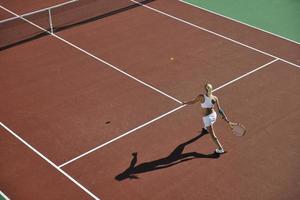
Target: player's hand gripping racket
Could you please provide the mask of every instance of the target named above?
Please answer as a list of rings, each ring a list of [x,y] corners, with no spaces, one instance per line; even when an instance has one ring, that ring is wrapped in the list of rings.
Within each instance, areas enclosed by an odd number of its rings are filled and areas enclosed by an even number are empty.
[[[229,122],[229,125],[231,129],[233,134],[237,136],[244,136],[246,133],[246,129],[242,124],[233,122]]]

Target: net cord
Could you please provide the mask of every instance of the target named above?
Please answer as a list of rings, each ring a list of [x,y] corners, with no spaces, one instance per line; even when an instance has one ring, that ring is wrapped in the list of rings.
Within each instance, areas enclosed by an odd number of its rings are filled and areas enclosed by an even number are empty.
[[[16,16],[18,17],[16,18],[20,18],[32,25],[44,31],[44,32],[48,32],[47,33],[52,35],[53,34],[44,28],[34,23],[29,20],[28,20],[22,16],[21,15],[17,15],[17,14],[11,11],[0,5],[0,9],[1,7],[4,11],[5,10],[10,13]]]
[[[22,18],[32,15],[39,13],[44,12],[48,10],[54,9],[65,5],[73,3],[78,1],[80,0],[72,0],[59,4],[49,7],[38,10],[28,13],[17,16],[16,16],[3,20],[0,21],[0,24],[3,23],[15,20],[16,19]]]

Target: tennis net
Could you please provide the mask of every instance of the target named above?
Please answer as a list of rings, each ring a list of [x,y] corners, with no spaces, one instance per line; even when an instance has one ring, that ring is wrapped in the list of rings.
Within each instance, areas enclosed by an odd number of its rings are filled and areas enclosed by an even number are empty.
[[[93,21],[119,13],[139,6],[140,5],[129,0],[73,0],[58,5],[25,14],[0,21],[0,51],[22,43],[53,33],[75,26]],[[134,0],[143,4],[153,1],[154,0]],[[29,21],[38,26],[31,25],[28,21]]]

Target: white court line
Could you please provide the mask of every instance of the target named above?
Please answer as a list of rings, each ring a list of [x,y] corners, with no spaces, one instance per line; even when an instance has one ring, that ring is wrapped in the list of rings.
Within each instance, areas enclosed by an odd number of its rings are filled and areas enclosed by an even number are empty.
[[[94,148],[72,159],[60,165],[59,168],[64,167],[64,166],[73,162],[101,148],[129,134],[146,126],[168,115],[182,108],[183,107],[185,107],[185,105],[182,105],[178,107],[151,120],[129,131],[109,141]]]
[[[293,40],[279,35],[271,32],[254,26],[243,22],[233,18],[229,17],[226,16],[213,11],[207,9],[199,6],[197,5],[195,5],[189,2],[187,2],[183,0],[177,0],[182,3],[187,4],[194,7],[205,11],[222,17],[230,20],[247,26],[255,29],[272,35],[288,41],[296,44],[300,44],[299,42]]]
[[[296,67],[300,68],[300,65],[298,65],[289,61],[266,52],[255,48],[240,42],[225,36],[210,30],[192,23],[182,19],[169,14],[154,8],[136,1],[134,0],[129,0],[139,5],[156,12],[181,22],[183,23],[191,26],[204,31],[220,37],[227,40],[240,45],[248,48],[263,54],[280,60]]]
[[[39,156],[51,165],[57,170],[65,176],[79,187],[83,190],[90,196],[94,198],[96,200],[100,200],[100,198],[99,198],[92,193],[78,182],[68,174],[64,171],[61,169],[45,156],[37,150],[24,140],[16,133],[14,132],[6,126],[1,122],[0,123],[0,124],[3,128],[14,136],[29,148],[33,151]]]
[[[0,196],[4,197],[5,199],[6,200],[10,200],[1,190],[0,192]]]
[[[232,80],[213,90],[213,92],[218,90],[228,85],[233,83],[234,82],[238,81],[238,80],[247,76],[267,66],[279,60],[278,58],[277,58],[273,60],[253,70],[241,76],[237,77],[237,78]]]
[[[19,17],[25,21],[38,28],[46,32],[56,38],[71,46],[95,59],[112,68],[130,78],[144,85],[169,98],[177,102],[178,103],[182,103],[182,102],[174,97],[171,96],[149,84],[137,78],[122,70],[117,67],[98,57],[81,48],[70,42],[47,30],[28,20],[9,10],[0,5],[1,8],[14,15]]]
[[[168,115],[186,106],[187,105],[182,105],[178,107],[159,116],[137,127],[115,138],[96,147],[74,158],[58,166],[61,168],[83,157],[105,146],[115,141],[120,139],[125,136],[146,126]],[[213,92],[217,91],[224,87],[229,85],[259,70],[279,60],[278,58],[275,59],[253,70],[234,79],[220,86],[213,90]]]

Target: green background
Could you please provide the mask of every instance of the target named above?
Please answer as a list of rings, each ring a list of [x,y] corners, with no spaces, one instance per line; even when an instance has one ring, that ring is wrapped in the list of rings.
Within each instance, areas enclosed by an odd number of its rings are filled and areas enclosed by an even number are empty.
[[[233,0],[185,0],[185,1],[209,10],[226,16],[259,28],[273,33],[297,42],[300,43],[300,0]]]

